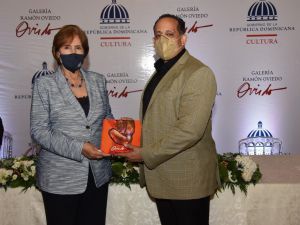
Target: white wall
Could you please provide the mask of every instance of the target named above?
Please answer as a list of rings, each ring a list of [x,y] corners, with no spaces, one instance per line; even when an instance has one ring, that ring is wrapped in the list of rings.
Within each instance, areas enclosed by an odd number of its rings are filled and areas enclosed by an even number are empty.
[[[48,65],[48,69],[54,70],[55,66],[51,53],[52,40],[57,30],[51,30],[67,24],[77,24],[88,33],[90,52],[86,64],[89,70],[104,74],[111,83],[107,86],[111,92],[110,100],[115,117],[126,116],[137,118],[141,91],[128,93],[127,97],[119,94],[127,87],[128,92],[143,89],[146,82],[153,71],[154,55],[152,40],[153,35],[152,28],[154,21],[163,13],[177,14],[183,17],[189,30],[194,26],[205,26],[189,32],[187,48],[191,54],[211,67],[217,78],[219,94],[216,99],[213,117],[213,133],[219,152],[238,152],[238,141],[246,137],[250,131],[257,128],[258,121],[263,121],[263,128],[267,129],[283,142],[283,153],[299,153],[298,142],[300,135],[300,123],[298,117],[300,110],[299,72],[300,64],[299,26],[300,20],[299,12],[300,2],[296,0],[281,1],[277,0],[271,1],[277,11],[277,21],[247,21],[248,10],[257,1],[251,0],[242,1],[230,0],[224,2],[212,0],[167,0],[163,1],[157,0],[148,1],[142,0],[118,0],[117,3],[123,5],[129,14],[129,24],[100,25],[100,15],[104,7],[111,4],[110,0],[97,1],[91,0],[85,2],[77,0],[69,1],[46,1],[30,0],[18,1],[2,1],[0,11],[0,112],[5,128],[13,137],[13,155],[23,154],[31,141],[29,133],[29,118],[32,75],[41,70],[44,60]],[[244,82],[248,82],[251,88],[256,88],[251,95],[249,91],[243,96],[237,97],[237,91]],[[269,91],[263,95],[263,91],[270,85],[270,89],[286,88],[287,89]],[[102,38],[123,37],[128,38],[111,40]],[[258,35],[255,37],[248,37],[248,35]]]

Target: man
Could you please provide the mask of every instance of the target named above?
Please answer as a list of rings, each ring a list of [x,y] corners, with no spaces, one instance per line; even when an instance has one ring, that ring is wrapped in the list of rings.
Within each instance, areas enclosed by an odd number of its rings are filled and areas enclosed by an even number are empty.
[[[144,163],[140,175],[141,183],[145,184],[150,195],[155,199],[162,225],[190,225],[209,224],[209,208],[210,196],[214,195],[218,185],[218,171],[215,144],[211,134],[211,113],[216,94],[216,82],[213,72],[205,65],[190,55],[185,48],[187,38],[185,32],[185,21],[173,15],[164,14],[154,23],[154,44],[156,52],[160,59],[155,62],[156,71],[148,83],[143,93],[141,107],[141,115],[143,124],[142,133],[142,149],[131,145],[132,153],[120,154],[129,160]]]

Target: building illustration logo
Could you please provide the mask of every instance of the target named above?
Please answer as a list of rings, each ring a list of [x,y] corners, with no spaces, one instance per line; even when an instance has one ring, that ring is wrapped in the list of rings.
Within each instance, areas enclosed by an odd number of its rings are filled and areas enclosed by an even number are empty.
[[[129,23],[129,16],[128,12],[124,6],[120,4],[117,4],[116,0],[112,0],[112,4],[106,6],[102,11],[100,17],[100,24],[124,24]]]
[[[133,36],[141,36],[147,34],[147,30],[143,27],[142,28],[136,27],[136,24],[140,25],[139,21],[135,18],[135,14],[129,16],[128,10],[121,4],[117,3],[117,0],[112,0],[111,3],[112,4],[104,5],[101,9],[100,17],[98,17],[97,24],[99,27],[95,29],[89,29],[85,31],[87,35],[98,35],[100,40],[99,45],[102,48],[130,48],[136,42],[131,40]]]
[[[42,76],[49,75],[54,73],[55,72],[47,69],[47,64],[48,63],[44,62],[42,64],[42,70],[36,72],[32,78],[32,82],[31,80],[32,85],[34,84],[35,80]]]
[[[239,153],[243,155],[277,155],[281,154],[282,141],[279,139],[272,136],[271,132],[266,129],[263,129],[263,124],[260,120],[258,123],[258,128],[254,130],[251,131],[246,138],[239,141]]]
[[[248,17],[247,21],[273,21],[277,20],[277,11],[274,5],[269,1],[263,0],[259,0],[259,1],[254,3],[250,8],[248,12]]]
[[[280,36],[286,33],[295,31],[295,27],[292,25],[281,24],[283,23],[279,20],[279,16],[278,9],[271,1],[265,0],[257,0],[251,4],[249,8],[245,10],[244,22],[240,24],[236,24],[229,28],[229,33],[238,33],[243,34],[244,38],[244,43],[247,45],[278,45],[280,40]],[[289,13],[283,10],[282,13],[283,15]]]

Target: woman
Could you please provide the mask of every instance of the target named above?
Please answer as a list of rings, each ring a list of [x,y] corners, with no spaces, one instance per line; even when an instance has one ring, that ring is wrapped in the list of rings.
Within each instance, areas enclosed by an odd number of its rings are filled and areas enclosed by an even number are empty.
[[[38,78],[34,83],[31,110],[31,134],[33,139],[41,145],[41,150],[38,156],[37,171],[37,185],[42,193],[48,225],[82,225],[105,224],[106,208],[108,185],[111,175],[111,166],[109,160],[99,149],[103,118],[113,118],[107,94],[105,77],[99,74],[83,70],[81,66],[89,50],[87,36],[77,25],[66,25],[54,36],[52,53],[59,66],[54,74]]]

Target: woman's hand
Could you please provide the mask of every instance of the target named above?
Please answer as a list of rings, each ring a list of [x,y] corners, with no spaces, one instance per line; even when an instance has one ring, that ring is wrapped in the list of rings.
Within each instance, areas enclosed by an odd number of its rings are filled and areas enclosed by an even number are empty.
[[[111,156],[108,154],[106,154],[102,152],[102,151],[92,144],[88,142],[85,142],[83,146],[82,153],[83,155],[89,159],[102,159],[104,157]]]

